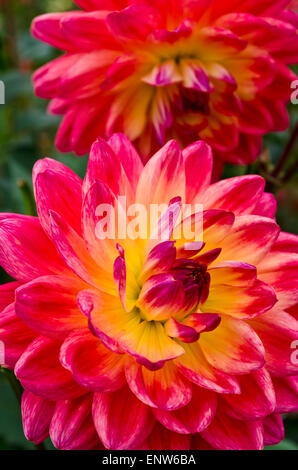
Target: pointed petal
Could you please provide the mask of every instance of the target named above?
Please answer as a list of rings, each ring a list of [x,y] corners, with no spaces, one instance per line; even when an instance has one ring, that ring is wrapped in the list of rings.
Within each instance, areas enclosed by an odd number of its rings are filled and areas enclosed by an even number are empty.
[[[274,308],[260,316],[248,321],[248,322],[254,329],[260,338],[264,346],[266,352],[265,356],[266,366],[271,375],[279,377],[287,375],[293,375],[297,374],[297,364],[295,360],[293,354],[295,355],[295,350],[293,346],[298,339],[298,322],[289,314]]]
[[[25,390],[22,395],[21,407],[24,432],[25,435],[28,440],[38,444],[46,439],[49,434],[49,428],[52,417],[54,413],[56,402],[45,400],[34,394],[26,390]]]
[[[113,151],[120,161],[126,175],[129,180],[134,194],[136,193],[137,184],[143,169],[143,164],[138,153],[133,145],[127,137],[123,134],[113,134],[109,140],[109,144]]]
[[[298,376],[294,376],[292,377],[288,377],[274,378],[273,381],[276,397],[276,413],[289,413],[298,411]]]
[[[22,285],[20,282],[10,282],[0,286],[0,312],[10,304],[14,302],[15,298],[15,293],[16,289]]]
[[[204,194],[202,202],[206,209],[211,208],[221,209],[232,212],[236,215],[243,215],[252,213],[256,205],[260,199],[263,193],[265,185],[264,179],[259,176],[253,175],[249,175],[245,176],[240,176],[223,180],[211,185]]]
[[[59,213],[73,228],[77,233],[81,234],[81,223],[79,215],[81,211],[82,199],[82,180],[73,172],[61,163],[51,159],[40,160],[34,165],[33,172],[33,182],[38,214],[42,226],[49,236],[50,235],[49,210],[53,210]]]
[[[114,353],[108,349],[101,343],[99,339],[94,336],[86,329],[81,330],[70,334],[63,343],[60,354],[60,360],[63,366],[71,372],[74,379],[79,385],[95,392],[104,392],[113,391],[119,389],[123,386],[125,381],[124,372],[124,357]],[[85,361],[88,356],[88,362]]]
[[[178,434],[170,431],[166,429],[158,423],[154,427],[152,432],[141,448],[143,450],[190,450],[190,437],[185,435]]]
[[[184,322],[187,325],[195,329],[196,332],[199,333],[212,331],[217,328],[221,321],[221,319],[220,315],[212,313],[194,313],[190,315],[189,315]]]
[[[219,326],[209,334],[202,334],[200,340],[200,345],[204,355],[210,364],[214,367],[229,374],[245,374],[261,368],[264,364],[264,358],[265,352],[261,341],[253,329],[249,327],[246,323],[241,321],[223,317]]]
[[[55,276],[44,276],[32,281],[17,289],[16,294],[16,311],[18,316],[32,329],[42,335],[58,339],[64,339],[73,329],[87,326],[87,320],[80,311],[77,305],[77,296],[78,292],[86,287],[79,279]]]
[[[263,423],[264,431],[264,444],[268,446],[271,445],[275,445],[282,441],[284,438],[284,434],[285,434],[283,422],[281,415],[276,414],[272,414],[264,419]]]
[[[183,323],[179,322],[173,318],[171,318],[166,322],[165,327],[165,331],[168,336],[178,339],[183,342],[189,343],[197,341],[199,338],[199,334],[196,330],[196,329],[190,326]]]
[[[126,377],[129,387],[139,400],[152,407],[160,409],[171,410],[183,407],[191,400],[192,392],[192,386],[178,371],[172,363],[166,363],[163,368],[156,371],[151,371],[138,364],[133,359],[126,362]]]
[[[1,313],[0,318],[0,337],[1,345],[4,345],[4,363],[2,364],[12,369],[14,368],[16,363],[29,345],[36,337],[36,333],[32,330],[16,315],[14,303],[12,303],[5,308]],[[2,347],[1,352],[2,354]]]
[[[297,304],[298,300],[298,254],[278,252],[271,252],[258,266],[258,277],[263,281],[271,285],[275,291],[278,299],[278,303],[277,305],[280,310],[285,310]]]
[[[175,360],[175,364],[180,372],[191,381],[200,386],[214,391],[220,393],[240,393],[240,388],[237,379],[230,376],[214,368],[206,361],[198,342],[187,345],[184,345],[185,355]]]
[[[143,265],[141,273],[139,278],[139,282],[143,282],[151,276],[158,273],[168,272],[170,269],[176,258],[176,249],[173,241],[164,241],[154,246],[147,256]]]
[[[211,286],[208,298],[202,307],[204,312],[208,312],[223,313],[232,317],[241,319],[251,318],[261,314],[271,309],[276,304],[277,300],[274,289],[264,282],[256,280],[252,285],[244,286],[238,286],[219,284]]]
[[[275,410],[276,402],[275,392],[270,375],[264,368],[246,375],[238,377],[241,389],[241,394],[230,396],[226,395],[222,398],[222,402],[221,406],[223,411],[235,419],[248,420],[254,420],[263,418],[270,414]]]
[[[198,141],[187,147],[183,151],[184,165],[185,163],[186,193],[185,198],[187,203],[191,203],[208,188],[211,182],[213,160],[211,147],[203,141]],[[194,173],[194,167],[196,170]]]
[[[221,245],[222,251],[220,258],[222,260],[239,260],[256,266],[266,255],[274,244],[279,234],[280,230],[276,223],[271,219],[253,215],[247,215],[243,216],[238,216],[236,219],[232,230],[223,241]]]
[[[56,408],[51,422],[50,431],[50,437],[55,447],[62,450],[89,450],[93,449],[99,445],[99,439],[94,426],[91,413],[92,405],[92,394],[89,394],[82,397],[70,400],[62,400],[57,402]]]
[[[177,142],[173,141],[170,141],[158,152],[152,157],[146,165],[140,177],[137,189],[136,201],[149,207],[150,204],[167,204],[174,198],[178,196],[184,198],[185,184],[184,161],[183,162],[182,152]]]
[[[96,285],[95,277],[100,278],[99,269],[89,254],[83,239],[66,223],[60,215],[53,211],[50,211],[51,237],[56,248],[59,254],[67,266],[84,281],[92,285]],[[107,281],[107,287],[111,286],[110,285],[109,281]],[[104,279],[103,275],[102,273],[102,278]]]
[[[153,424],[153,419],[150,412],[150,408],[145,405],[135,397],[128,387],[124,387],[120,390],[115,392],[105,393],[95,393],[93,404],[93,420],[98,434],[105,448],[116,450],[123,450],[134,449],[145,440],[152,430]]]
[[[185,299],[183,284],[174,279],[172,275],[166,274],[158,274],[151,277],[144,283],[137,302],[137,305],[146,319],[150,321],[154,320],[158,321],[167,320],[170,316],[174,316],[179,314],[183,307]]]
[[[53,400],[66,399],[82,395],[85,391],[75,383],[72,378],[70,372],[64,369],[59,362],[59,355],[60,343],[56,341],[40,336],[29,345],[18,361],[15,367],[15,373],[21,382],[24,388],[41,397],[48,400]]]
[[[5,270],[13,277],[20,280],[29,281],[37,277],[50,274],[69,274],[69,271],[60,259],[54,247],[45,234],[38,219],[34,217],[16,214],[15,218],[3,220],[0,225],[0,237],[1,241],[0,252],[0,263]],[[40,256],[41,252],[44,255]]]
[[[236,261],[224,261],[226,262],[217,263],[209,268],[209,272],[211,276],[211,285],[224,284],[236,286],[246,286],[250,284],[253,284],[256,279],[257,273],[256,267],[249,264]]]
[[[207,429],[202,432],[202,437],[214,447],[221,450],[262,450],[264,445],[262,423],[261,421],[242,421],[236,420],[224,414],[218,412],[216,416]]]
[[[193,385],[193,393],[191,401],[185,406],[174,411],[170,411],[159,409],[153,410],[154,415],[159,422],[165,427],[171,431],[181,434],[190,434],[199,433],[209,426],[214,417],[216,409],[217,401],[215,393]]]

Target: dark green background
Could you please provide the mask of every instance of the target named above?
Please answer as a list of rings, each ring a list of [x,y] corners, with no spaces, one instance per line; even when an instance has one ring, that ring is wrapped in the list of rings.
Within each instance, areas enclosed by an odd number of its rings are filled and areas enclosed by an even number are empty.
[[[73,154],[61,155],[53,146],[55,133],[60,119],[46,114],[47,102],[34,97],[30,78],[33,70],[52,59],[59,53],[50,47],[33,39],[30,35],[29,29],[32,18],[39,14],[54,11],[61,11],[74,8],[72,0],[0,0],[0,79],[6,84],[6,105],[0,105],[0,211],[27,213],[30,202],[20,187],[31,186],[31,172],[34,163],[38,158],[48,156],[62,161],[82,176],[85,172],[87,157],[76,158]],[[291,117],[291,128],[286,132],[267,136],[264,141],[264,151],[258,162],[248,167],[226,166],[223,177],[228,177],[249,173],[259,173],[267,179],[267,189],[276,195],[279,205],[277,219],[283,230],[298,234],[298,193],[297,142],[292,147],[278,175],[272,176],[277,163],[284,151],[297,122],[297,106],[289,105]],[[0,449],[34,449],[34,445],[26,440],[23,434],[18,403],[2,373],[0,373]],[[298,449],[298,416],[285,417],[286,433],[286,440],[274,448],[281,449]],[[0,271],[0,283],[6,282],[10,278],[4,273]],[[52,449],[51,444],[47,442],[47,448]]]

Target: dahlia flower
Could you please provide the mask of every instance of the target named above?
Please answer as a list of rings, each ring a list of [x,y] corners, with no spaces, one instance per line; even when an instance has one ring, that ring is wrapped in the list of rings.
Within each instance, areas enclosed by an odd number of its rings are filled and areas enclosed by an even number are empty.
[[[254,162],[261,150],[262,136],[270,131],[281,131],[288,127],[286,104],[290,99],[291,83],[296,77],[287,64],[297,63],[298,40],[297,35],[297,14],[286,6],[291,2],[284,0],[95,0],[75,0],[84,11],[45,14],[33,20],[32,31],[35,37],[65,51],[64,55],[37,70],[34,76],[35,93],[40,97],[52,100],[49,107],[51,113],[64,115],[56,140],[57,148],[62,152],[75,151],[79,156],[89,152],[91,144],[98,136],[109,138],[113,132],[122,132],[133,141],[144,161],[170,139],[176,139],[183,148],[201,138],[211,145],[219,167],[223,161],[239,164]]]
[[[264,192],[264,180],[259,176],[241,176],[211,184],[212,152],[206,143],[198,141],[182,151],[176,141],[170,141],[144,165],[130,141],[123,134],[114,134],[108,142],[100,138],[93,144],[84,181],[61,163],[47,158],[35,163],[33,178],[38,217],[7,213],[0,216],[0,264],[17,281],[1,286],[0,340],[5,344],[5,365],[14,370],[24,389],[22,408],[24,431],[27,438],[38,443],[49,435],[58,449],[259,449],[282,440],[284,433],[281,414],[298,410],[298,367],[294,348],[298,337],[297,309],[298,301],[298,237],[281,232],[274,218],[276,206],[272,195]],[[147,209],[156,206],[161,207],[161,213],[140,237],[140,228],[132,218],[131,207]],[[101,233],[113,219],[113,211],[122,226],[103,237]],[[182,213],[184,207],[199,208],[198,212]],[[119,233],[127,224],[127,237]]]

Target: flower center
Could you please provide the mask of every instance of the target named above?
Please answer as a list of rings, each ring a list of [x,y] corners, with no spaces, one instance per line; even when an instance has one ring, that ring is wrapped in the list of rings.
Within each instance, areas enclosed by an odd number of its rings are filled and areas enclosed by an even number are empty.
[[[182,104],[182,109],[186,112],[199,112],[206,115],[209,114],[209,94],[190,89],[187,89],[182,86],[181,88]]]
[[[165,321],[171,318],[181,320],[191,313],[196,311],[199,305],[207,299],[209,292],[210,276],[207,270],[207,266],[196,261],[182,258],[175,261],[167,273],[155,274],[145,281],[137,303],[141,316],[148,321]]]
[[[207,265],[199,263],[194,260],[184,259],[178,259],[175,263],[170,272],[176,280],[180,282],[184,287],[185,299],[185,306],[187,310],[187,314],[196,309],[198,305],[205,302],[208,297],[210,282],[210,275],[207,271]]]

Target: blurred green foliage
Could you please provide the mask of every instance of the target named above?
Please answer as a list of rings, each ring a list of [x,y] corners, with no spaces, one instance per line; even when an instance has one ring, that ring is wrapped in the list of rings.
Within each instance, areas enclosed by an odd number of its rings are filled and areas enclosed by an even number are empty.
[[[47,103],[35,97],[31,83],[31,74],[39,66],[56,57],[60,53],[52,48],[33,39],[30,34],[30,24],[33,18],[40,14],[53,11],[62,11],[75,8],[72,0],[0,0],[0,78],[6,85],[6,104],[0,106],[0,211],[26,213],[27,209],[21,188],[25,185],[31,186],[31,174],[33,165],[38,158],[48,156],[65,163],[81,176],[84,174],[87,163],[87,156],[78,158],[71,154],[62,156],[53,146],[59,119],[46,113]],[[277,219],[283,230],[298,233],[298,184],[297,140],[285,155],[284,162],[278,174],[274,174],[277,165],[298,122],[297,106],[289,105],[291,124],[289,131],[267,136],[264,140],[264,152],[256,163],[246,167],[227,165],[224,171],[224,178],[249,173],[259,173],[267,179],[267,189],[276,195],[279,205]],[[25,439],[22,429],[19,405],[3,373],[0,372],[0,449],[33,449],[34,445]],[[298,449],[298,417],[285,417],[286,440],[274,448],[278,449]],[[9,278],[2,270],[0,276],[0,283],[8,282]],[[52,443],[46,442],[47,449],[53,449]]]

